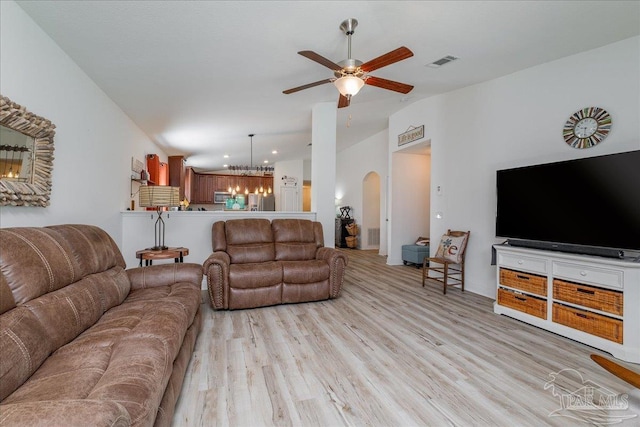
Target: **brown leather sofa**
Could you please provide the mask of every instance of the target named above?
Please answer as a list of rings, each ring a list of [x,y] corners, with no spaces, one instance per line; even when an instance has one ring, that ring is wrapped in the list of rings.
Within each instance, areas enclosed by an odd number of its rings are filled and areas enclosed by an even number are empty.
[[[212,227],[212,242],[213,252],[204,263],[204,271],[206,275],[211,306],[215,309],[240,309],[282,304],[324,300],[338,297],[341,291],[347,258],[342,252],[324,246],[323,230],[319,222],[297,219],[275,219],[271,222],[266,219],[238,219],[215,222]]]
[[[125,270],[125,262],[117,246],[108,234],[97,227],[85,225],[62,225],[38,228],[0,228],[0,426],[170,426],[182,382],[201,326],[201,296],[202,266],[197,264],[168,264]]]

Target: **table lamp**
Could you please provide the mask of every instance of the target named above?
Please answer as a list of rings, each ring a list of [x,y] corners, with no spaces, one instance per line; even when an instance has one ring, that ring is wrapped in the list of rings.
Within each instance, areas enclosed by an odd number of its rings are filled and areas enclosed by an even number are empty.
[[[179,192],[179,187],[163,186],[150,186],[144,185],[140,186],[139,197],[139,204],[143,207],[155,207],[158,215],[155,225],[155,238],[153,250],[164,250],[169,248],[164,244],[165,230],[165,224],[162,218],[162,209],[165,207],[176,207],[180,205]]]

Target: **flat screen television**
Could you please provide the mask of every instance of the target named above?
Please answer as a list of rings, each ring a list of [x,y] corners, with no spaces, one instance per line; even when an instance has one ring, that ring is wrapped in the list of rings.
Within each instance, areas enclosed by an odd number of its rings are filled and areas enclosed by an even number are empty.
[[[508,238],[511,245],[596,255],[622,257],[625,250],[640,251],[640,150],[573,160],[507,169],[497,171],[497,198],[496,237]]]

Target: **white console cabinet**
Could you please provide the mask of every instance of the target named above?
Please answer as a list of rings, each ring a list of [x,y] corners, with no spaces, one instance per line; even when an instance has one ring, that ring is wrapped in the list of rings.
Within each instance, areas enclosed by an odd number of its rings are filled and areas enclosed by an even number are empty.
[[[497,293],[493,312],[509,316],[610,353],[617,359],[640,364],[640,263],[636,261],[589,256],[500,245],[495,245],[497,270]]]

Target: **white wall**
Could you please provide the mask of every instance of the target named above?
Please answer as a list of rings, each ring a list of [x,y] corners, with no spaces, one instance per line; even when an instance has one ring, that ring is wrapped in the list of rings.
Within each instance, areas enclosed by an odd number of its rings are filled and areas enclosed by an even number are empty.
[[[495,267],[490,265],[491,245],[495,243],[495,173],[498,169],[640,149],[640,37],[634,37],[610,45],[537,66],[494,80],[417,102],[390,117],[389,134],[396,135],[405,131],[409,125],[425,123],[432,142],[431,207],[431,236],[433,240],[448,228],[472,230],[467,255],[466,290],[492,297],[495,297]],[[609,137],[593,148],[579,150],[569,147],[562,138],[563,125],[571,114],[585,106],[598,106],[606,109],[612,116],[613,126]],[[403,222],[406,215],[393,205],[392,221]],[[440,221],[433,216],[439,210],[445,217]],[[442,186],[442,195],[437,197],[434,187]]]
[[[380,255],[387,255],[387,235],[386,210],[387,154],[388,140],[386,131],[382,131],[366,139],[339,152],[336,161],[336,184],[335,188],[336,198],[340,198],[339,206],[349,206],[353,208],[351,215],[357,224],[363,225],[363,195],[362,184],[366,175],[371,172],[376,172],[380,177],[380,224],[381,232]]]
[[[322,223],[325,247],[334,247],[335,239],[331,237],[335,231],[335,216],[334,199],[336,172],[336,130],[337,110],[333,102],[316,103],[312,109],[312,165],[311,172],[312,176],[311,197],[311,211],[316,212],[318,222]]]
[[[34,113],[52,121],[56,127],[51,203],[47,208],[5,206],[0,208],[1,226],[38,226],[65,223],[84,223],[97,225],[103,228],[121,245],[121,211],[129,206],[130,194],[131,156],[143,161],[146,153],[157,153],[166,161],[166,156],[95,84],[13,1],[0,1],[0,93]]]

